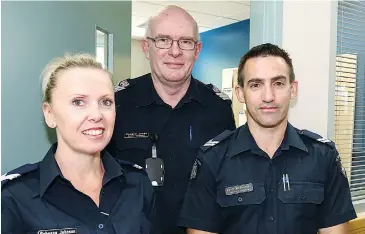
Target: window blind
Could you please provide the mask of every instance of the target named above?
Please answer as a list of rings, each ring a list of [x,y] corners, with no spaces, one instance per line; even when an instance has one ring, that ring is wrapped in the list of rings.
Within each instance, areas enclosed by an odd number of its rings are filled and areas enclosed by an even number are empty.
[[[338,1],[337,43],[336,64],[335,99],[335,113],[334,140],[341,157],[344,168],[345,167],[350,185],[353,202],[365,202],[365,1]]]

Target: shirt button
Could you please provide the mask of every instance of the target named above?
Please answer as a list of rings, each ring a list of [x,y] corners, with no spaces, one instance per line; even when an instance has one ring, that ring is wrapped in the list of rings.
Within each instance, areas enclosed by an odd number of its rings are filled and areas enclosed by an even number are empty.
[[[104,225],[103,224],[99,224],[98,227],[99,229],[103,229]]]
[[[243,198],[242,197],[238,197],[237,201],[238,199],[238,202],[242,202],[243,200]]]
[[[268,191],[272,193],[273,191],[274,193],[274,189],[272,188]]]
[[[269,218],[270,221],[273,221],[274,219],[273,215],[272,217],[271,215]]]
[[[302,200],[306,200],[306,196],[305,195],[301,195],[300,199]]]

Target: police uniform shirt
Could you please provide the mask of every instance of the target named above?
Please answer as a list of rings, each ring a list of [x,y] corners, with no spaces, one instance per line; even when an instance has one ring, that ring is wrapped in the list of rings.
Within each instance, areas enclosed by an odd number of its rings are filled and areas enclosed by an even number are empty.
[[[259,234],[282,234],[286,233],[305,234],[316,234],[319,229],[341,224],[357,217],[352,204],[348,182],[340,162],[334,143],[311,132],[304,130],[298,130],[288,124],[283,142],[275,153],[272,159],[258,147],[246,124],[232,132],[225,132],[215,138],[215,146],[203,146],[192,170],[191,179],[179,221],[180,226],[221,234],[238,234],[242,233]]]
[[[200,146],[227,129],[235,129],[235,124],[229,98],[212,85],[206,85],[196,79],[192,78],[186,94],[175,108],[164,103],[155,90],[152,82],[151,73],[138,78],[121,81],[116,88],[116,95],[117,115],[113,139],[108,148],[108,152],[120,159],[135,163],[144,167],[146,158],[152,158],[152,147],[151,134],[155,134],[159,137],[156,144],[157,157],[163,160],[164,166],[164,181],[162,186],[155,187],[157,216],[161,222],[165,231],[170,234],[175,232],[166,230],[175,226],[189,179],[190,171]]]
[[[150,233],[152,226],[154,194],[153,189],[145,172],[130,165],[119,162],[107,153],[103,153],[102,160],[105,171],[102,184],[99,207],[86,195],[76,190],[68,180],[63,177],[55,159],[54,154],[57,146],[53,145],[42,161],[35,164],[28,164],[12,171],[2,178],[1,207],[1,229],[3,234],[12,233],[17,234],[26,233],[51,234],[68,233],[87,234],[92,233],[125,234]]]

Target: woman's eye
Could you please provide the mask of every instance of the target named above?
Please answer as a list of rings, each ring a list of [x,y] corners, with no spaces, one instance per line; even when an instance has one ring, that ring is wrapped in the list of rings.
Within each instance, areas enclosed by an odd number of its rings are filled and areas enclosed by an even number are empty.
[[[84,101],[80,99],[76,99],[72,101],[72,104],[76,106],[81,106],[85,105]]]
[[[104,106],[108,106],[108,107],[113,105],[113,101],[109,99],[103,99],[102,102],[103,107]]]

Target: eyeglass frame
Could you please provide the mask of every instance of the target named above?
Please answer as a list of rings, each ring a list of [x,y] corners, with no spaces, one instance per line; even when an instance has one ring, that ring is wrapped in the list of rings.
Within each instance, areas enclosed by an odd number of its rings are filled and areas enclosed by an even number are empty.
[[[201,42],[200,41],[196,41],[192,39],[181,39],[175,40],[169,37],[160,37],[156,38],[148,37],[148,36],[145,38],[153,41],[156,48],[161,49],[170,49],[172,46],[174,42],[175,41],[176,41],[178,46],[181,50],[185,50],[190,51],[195,50],[197,45]],[[170,39],[172,41],[170,46],[167,48],[163,48],[157,47],[156,42],[157,39],[161,39],[162,38]],[[194,42],[194,47],[191,49],[183,49],[180,47],[180,43],[178,43],[182,40],[190,40]]]

